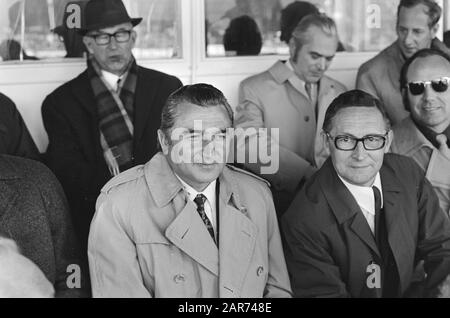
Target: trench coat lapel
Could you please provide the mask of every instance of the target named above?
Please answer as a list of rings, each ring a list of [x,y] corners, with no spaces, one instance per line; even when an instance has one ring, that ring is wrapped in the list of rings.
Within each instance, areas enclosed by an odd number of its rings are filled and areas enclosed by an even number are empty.
[[[157,153],[145,166],[145,175],[148,186],[156,205],[161,208],[171,204],[175,210],[175,217],[165,230],[165,237],[177,247],[188,255],[215,275],[219,275],[218,264],[218,250],[207,229],[197,212],[195,204],[189,200],[183,190],[182,185],[173,172],[166,159],[162,153]]]
[[[324,165],[323,173],[324,179],[322,188],[326,197],[329,202],[338,221],[341,224],[349,222],[351,230],[379,257],[381,257],[372,232],[360,208],[352,195],[339,178],[332,164],[331,159],[328,159]]]
[[[226,167],[220,179],[219,223],[220,227],[219,236],[219,250],[220,270],[219,287],[220,285],[219,297],[240,297],[240,290],[250,265],[256,244],[257,230],[256,226],[247,215],[247,209],[240,204],[236,181]]]
[[[166,236],[173,244],[211,272],[216,275],[219,275],[218,249],[211,237],[205,225],[201,219],[197,211],[194,203],[188,200],[185,206],[178,214],[172,223],[171,223],[166,230]]]
[[[405,213],[410,212],[404,210],[402,206],[402,188],[393,172],[389,169],[383,166],[380,172],[383,191],[383,207],[386,218],[386,225],[388,233],[388,241],[397,265],[398,271],[400,275],[401,290],[404,291],[407,287],[407,278],[410,272],[409,265],[414,260],[415,244],[409,231]]]

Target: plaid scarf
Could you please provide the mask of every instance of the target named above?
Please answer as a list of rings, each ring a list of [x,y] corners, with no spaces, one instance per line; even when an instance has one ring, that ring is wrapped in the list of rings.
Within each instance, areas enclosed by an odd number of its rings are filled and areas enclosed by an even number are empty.
[[[137,79],[137,72],[138,68],[134,58],[130,63],[126,72],[118,87],[118,91],[115,91],[104,79],[99,65],[92,57],[87,62],[88,65],[87,70],[94,96],[96,101],[99,120],[100,140],[106,162],[110,171],[113,176],[131,167],[133,159],[133,139],[134,127],[132,122],[134,110],[134,97]]]

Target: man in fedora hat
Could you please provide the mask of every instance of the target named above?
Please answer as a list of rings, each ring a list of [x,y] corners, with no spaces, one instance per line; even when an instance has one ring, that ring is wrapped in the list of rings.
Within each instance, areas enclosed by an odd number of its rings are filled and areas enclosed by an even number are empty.
[[[133,28],[141,22],[142,18],[130,18],[121,0],[90,0],[84,8],[83,25],[76,30],[81,34],[88,53],[87,69],[77,77],[53,91],[44,101],[42,107],[43,122],[49,138],[49,144],[47,150],[47,163],[62,183],[70,204],[74,224],[85,253],[90,223],[95,210],[95,202],[102,186],[113,176],[133,166],[147,162],[157,151],[157,130],[160,125],[160,115],[162,107],[169,94],[182,85],[178,78],[157,71],[144,68],[137,65],[132,53],[137,35]]]

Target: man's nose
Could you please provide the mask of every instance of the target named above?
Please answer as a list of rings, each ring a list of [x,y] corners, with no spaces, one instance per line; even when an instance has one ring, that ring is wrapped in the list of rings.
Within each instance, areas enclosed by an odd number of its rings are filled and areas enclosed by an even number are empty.
[[[367,154],[367,152],[365,148],[364,149],[363,141],[358,141],[355,149],[353,150],[352,157],[359,160],[363,159]]]
[[[114,36],[111,36],[110,39],[109,48],[114,49],[116,49],[118,45],[117,46],[117,42]]]
[[[327,63],[326,58],[323,57],[318,60],[317,65],[318,70],[323,71],[326,69],[326,65]]]
[[[434,99],[436,93],[430,84],[426,84],[425,87],[423,96],[424,100],[427,100]]]
[[[411,31],[408,31],[405,36],[404,41],[404,42],[406,46],[410,46],[414,43],[414,39],[413,35]]]

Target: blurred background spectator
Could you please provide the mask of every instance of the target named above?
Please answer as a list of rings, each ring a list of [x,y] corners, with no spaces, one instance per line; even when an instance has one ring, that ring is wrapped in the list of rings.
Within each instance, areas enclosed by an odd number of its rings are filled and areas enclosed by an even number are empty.
[[[244,15],[239,17],[232,19],[226,31],[223,39],[225,50],[227,55],[257,55],[260,53],[262,45],[262,37],[257,24],[254,19],[247,15]]]

